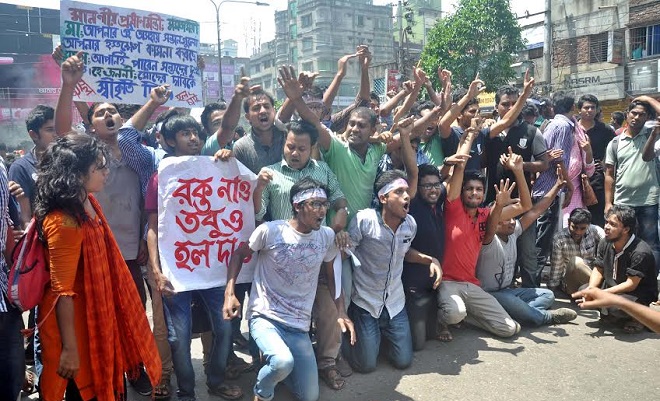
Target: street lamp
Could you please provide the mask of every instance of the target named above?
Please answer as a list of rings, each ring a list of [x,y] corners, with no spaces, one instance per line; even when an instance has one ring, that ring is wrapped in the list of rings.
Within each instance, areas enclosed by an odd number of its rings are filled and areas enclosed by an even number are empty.
[[[217,38],[217,47],[218,69],[219,88],[220,94],[220,100],[224,101],[224,94],[222,78],[222,62],[221,41],[221,37],[220,10],[220,6],[225,3],[230,3],[228,2],[236,3],[253,4],[259,6],[267,6],[271,5],[268,3],[257,1],[229,0],[223,0],[219,1],[215,0],[210,0],[214,6],[216,10]]]

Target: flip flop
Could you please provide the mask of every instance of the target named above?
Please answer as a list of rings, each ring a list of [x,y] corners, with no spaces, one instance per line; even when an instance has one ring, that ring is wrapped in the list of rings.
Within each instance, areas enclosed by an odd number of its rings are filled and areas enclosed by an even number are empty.
[[[208,388],[208,393],[212,395],[218,396],[227,400],[235,400],[240,399],[243,395],[242,389],[236,385],[227,384],[223,384],[216,388]]]
[[[331,389],[335,390],[339,390],[343,388],[346,383],[336,366],[329,366],[319,370],[319,376]]]
[[[630,320],[632,321],[627,322],[623,325],[623,329],[626,334],[636,334],[641,333],[644,329],[646,327],[639,322],[635,320]]]

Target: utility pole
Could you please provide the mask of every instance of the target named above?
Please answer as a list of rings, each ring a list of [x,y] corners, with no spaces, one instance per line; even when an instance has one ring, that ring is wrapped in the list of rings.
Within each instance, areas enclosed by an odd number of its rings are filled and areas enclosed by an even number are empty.
[[[552,87],[551,84],[551,80],[552,76],[551,72],[552,64],[552,28],[551,5],[551,0],[545,0],[545,10],[544,23],[545,27],[544,44],[544,58],[543,75],[543,79],[548,89],[547,92],[550,92]]]

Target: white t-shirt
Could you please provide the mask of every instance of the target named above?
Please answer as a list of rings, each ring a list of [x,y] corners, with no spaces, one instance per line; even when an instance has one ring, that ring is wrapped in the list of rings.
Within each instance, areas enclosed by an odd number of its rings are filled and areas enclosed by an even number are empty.
[[[476,273],[482,288],[486,291],[496,291],[509,286],[512,282],[514,275],[517,256],[517,239],[522,233],[522,228],[520,223],[517,219],[513,234],[509,235],[507,242],[503,241],[496,235],[490,243],[482,246],[476,268]]]
[[[334,233],[332,229],[322,226],[319,230],[304,234],[296,231],[284,220],[263,223],[250,235],[249,248],[258,253],[247,317],[262,316],[295,329],[309,331],[311,319],[311,312],[316,293],[317,283],[322,262],[329,262],[334,260],[338,253],[334,243]]]

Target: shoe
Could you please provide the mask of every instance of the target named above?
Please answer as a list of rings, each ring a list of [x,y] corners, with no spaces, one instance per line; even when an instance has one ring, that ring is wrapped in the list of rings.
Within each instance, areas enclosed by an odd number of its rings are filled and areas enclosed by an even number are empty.
[[[336,367],[342,377],[348,377],[352,375],[353,371],[350,365],[343,357],[339,356],[336,361]]]
[[[139,394],[143,396],[150,396],[153,389],[149,379],[144,369],[145,368],[141,368],[139,377],[135,380],[129,380],[129,382],[135,391]]]
[[[235,346],[239,349],[247,349],[249,344],[248,340],[241,334],[237,334],[233,336],[233,342]]]
[[[559,308],[559,309],[551,311],[552,321],[553,324],[564,324],[574,320],[577,318],[577,314],[574,310],[567,308]]]

